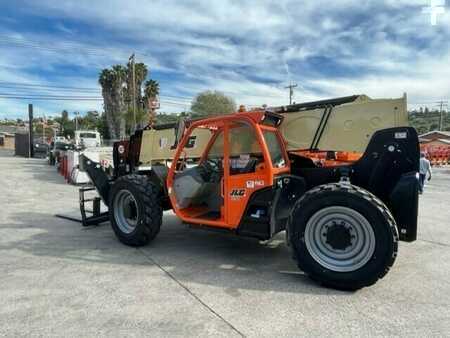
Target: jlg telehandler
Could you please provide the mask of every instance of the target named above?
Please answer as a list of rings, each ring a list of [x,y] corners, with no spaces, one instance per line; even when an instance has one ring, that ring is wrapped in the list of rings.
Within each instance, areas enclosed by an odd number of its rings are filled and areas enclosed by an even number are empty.
[[[115,233],[120,241],[131,246],[145,245],[154,239],[161,229],[163,210],[172,209],[183,222],[226,231],[238,235],[267,240],[284,230],[298,267],[316,281],[335,288],[352,290],[371,285],[386,274],[395,261],[399,240],[415,241],[417,229],[419,144],[416,130],[406,126],[383,128],[386,124],[397,125],[405,123],[406,98],[386,104],[360,96],[354,96],[271,109],[247,112],[187,122],[165,134],[166,127],[147,128],[136,132],[129,140],[114,144],[114,177],[108,178],[96,163],[84,158],[84,166],[109,210],[108,215]],[[292,113],[299,115],[298,134],[283,127],[283,119],[292,121]],[[167,148],[174,154],[171,158],[157,157],[157,149]],[[394,122],[379,118],[383,109],[393,109],[388,114]],[[309,137],[309,146],[301,148],[295,142]],[[340,130],[329,129],[339,121],[343,123]],[[351,149],[344,149],[338,138],[346,141]],[[97,219],[89,219],[94,223],[102,218],[97,209]],[[366,148],[362,153],[356,153],[362,147]],[[151,155],[151,162],[144,159]],[[170,140],[173,133],[175,142]],[[328,145],[324,151],[322,144]]]

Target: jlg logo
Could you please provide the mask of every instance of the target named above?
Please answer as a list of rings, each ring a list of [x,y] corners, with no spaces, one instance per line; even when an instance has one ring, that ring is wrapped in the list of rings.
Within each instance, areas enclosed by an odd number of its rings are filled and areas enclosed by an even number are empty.
[[[244,196],[245,196],[245,189],[233,189],[230,193],[231,198],[234,199],[238,199]]]

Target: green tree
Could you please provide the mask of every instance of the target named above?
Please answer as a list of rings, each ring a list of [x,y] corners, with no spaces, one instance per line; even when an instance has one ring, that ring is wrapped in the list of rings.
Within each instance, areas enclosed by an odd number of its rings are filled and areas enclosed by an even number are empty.
[[[181,115],[174,113],[160,113],[156,115],[156,124],[177,123],[179,120],[179,118]]]
[[[40,123],[34,126],[34,133],[35,137],[41,138],[45,137],[44,141],[54,136],[54,131],[51,127],[45,126],[45,132],[44,129],[44,125]]]
[[[144,106],[147,110],[149,114],[148,118],[148,122],[151,126],[155,124],[156,122],[156,112],[155,114],[156,109],[153,105],[153,102],[157,100],[160,91],[159,84],[158,82],[152,79],[150,79],[145,82],[144,93]]]
[[[69,119],[69,114],[67,110],[63,110],[61,113],[61,117],[62,121],[68,121]]]
[[[96,111],[89,111],[83,116],[78,118],[79,122],[79,129],[81,129],[94,130],[99,128],[100,114]]]
[[[142,86],[144,81],[148,74],[147,66],[143,63],[134,63],[134,76],[133,73],[133,64],[130,62],[128,62],[127,67],[127,79],[126,92],[127,94],[126,101],[128,105],[127,110],[125,115],[126,125],[126,130],[128,134],[132,132],[136,129],[135,122],[139,126],[144,122],[145,118],[145,113],[144,109],[142,105],[143,98],[142,93]],[[133,76],[135,81],[133,85]],[[133,105],[133,97],[135,101]]]
[[[143,100],[142,85],[149,72],[145,63],[135,63],[134,68],[134,77],[133,74],[133,65],[129,62],[126,67],[119,65],[115,65],[110,68],[103,69],[99,75],[99,82],[102,87],[102,94],[104,101],[104,105],[105,117],[111,138],[116,139],[122,138],[135,129],[134,123],[141,124],[146,120],[146,114],[144,106],[142,104]],[[136,99],[133,104],[133,97]],[[133,82],[133,76],[135,81]]]
[[[107,122],[106,115],[105,113],[102,113],[99,120],[98,125],[98,130],[102,136],[103,140],[107,140],[111,139]]]
[[[154,99],[158,96],[160,91],[159,84],[158,82],[152,79],[150,79],[145,82],[144,92],[144,96],[147,100],[150,99]]]
[[[191,106],[191,110],[196,113],[202,116],[213,116],[220,115],[229,114],[236,111],[236,105],[233,99],[218,91],[205,91],[198,94],[194,99]]]
[[[60,134],[67,137],[67,136],[74,137],[75,123],[74,121],[69,119],[69,114],[67,110],[63,110],[61,113],[61,117],[55,117],[54,120],[56,122],[60,125]]]
[[[128,61],[127,68],[127,96],[126,100],[132,108],[133,104],[133,88],[135,91],[135,101],[136,107],[139,107],[142,100],[142,85],[144,81],[148,74],[147,66],[143,63],[135,63],[134,67],[135,73],[134,75],[135,79],[134,88],[133,85],[133,70],[132,63]]]
[[[125,103],[127,95],[127,82],[128,74],[127,69],[121,65],[115,65],[110,69],[103,69],[99,75],[99,82],[102,87],[102,94],[104,101],[104,108],[107,122],[110,134],[113,139],[117,139],[125,137],[125,126],[124,115],[127,111]]]
[[[440,112],[438,110],[434,110],[430,111],[428,108],[423,109],[422,106],[418,111],[414,110],[409,112],[409,121],[410,125],[416,128],[419,134],[422,134],[430,131],[439,129],[440,116]],[[450,112],[443,112],[443,120],[442,129],[446,130],[450,129]]]

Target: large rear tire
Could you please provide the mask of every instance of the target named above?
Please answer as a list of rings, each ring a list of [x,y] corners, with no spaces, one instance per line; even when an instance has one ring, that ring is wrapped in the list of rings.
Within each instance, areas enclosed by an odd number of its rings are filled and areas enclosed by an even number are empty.
[[[160,230],[162,219],[162,209],[159,196],[159,188],[149,180],[147,176],[142,175],[130,174],[119,178],[111,188],[109,206],[109,216],[112,227],[117,237],[122,243],[132,246],[142,246],[147,244],[154,239]]]
[[[287,227],[289,240],[294,252],[294,257],[300,269],[306,273],[314,280],[324,285],[338,289],[347,290],[354,290],[374,284],[388,272],[395,260],[398,248],[398,234],[395,221],[389,210],[376,196],[365,190],[347,183],[334,183],[319,186],[309,191],[295,203],[290,215]]]

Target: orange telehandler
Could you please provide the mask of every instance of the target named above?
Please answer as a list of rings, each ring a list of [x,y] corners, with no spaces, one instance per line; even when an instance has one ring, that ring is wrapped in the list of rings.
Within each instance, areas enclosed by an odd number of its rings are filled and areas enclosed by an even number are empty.
[[[265,240],[285,230],[287,242],[300,269],[320,283],[334,288],[353,290],[371,285],[386,274],[395,261],[399,240],[415,241],[417,230],[419,143],[415,129],[404,126],[377,130],[373,133],[364,152],[355,157],[343,156],[341,151],[314,149],[323,134],[333,109],[354,99],[353,97],[304,104],[295,108],[299,110],[310,107],[324,110],[309,149],[291,149],[280,130],[289,108],[244,112],[187,122],[176,130],[176,143],[171,145],[173,157],[142,166],[141,155],[149,145],[145,140],[150,128],[138,131],[128,140],[117,142],[114,146],[114,176],[107,177],[99,165],[86,158],[82,159],[83,165],[109,210],[107,214],[98,214],[85,223],[92,224],[109,217],[113,230],[121,242],[133,246],[145,245],[154,239],[161,229],[163,210],[172,209],[183,222]],[[160,138],[159,147],[163,147],[167,142]],[[317,161],[321,152],[325,161]]]

